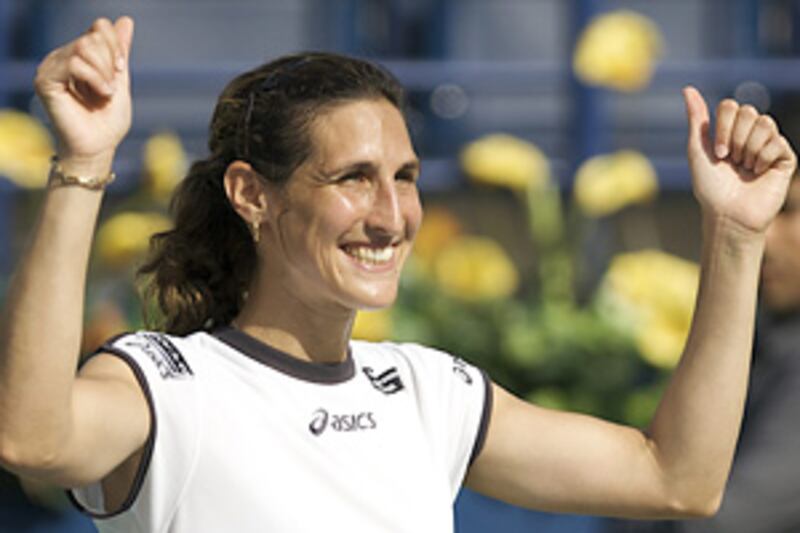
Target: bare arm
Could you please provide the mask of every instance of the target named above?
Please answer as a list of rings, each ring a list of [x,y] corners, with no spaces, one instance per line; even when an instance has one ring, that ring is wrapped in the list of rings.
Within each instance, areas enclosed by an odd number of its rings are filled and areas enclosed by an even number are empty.
[[[680,363],[647,432],[583,416],[540,409],[519,400],[496,387],[496,400],[485,448],[472,467],[468,480],[469,486],[487,494],[520,505],[551,510],[638,517],[701,516],[714,514],[720,503],[737,438],[747,385],[758,277],[766,227],[780,208],[796,163],[794,152],[769,118],[759,118],[753,109],[725,100],[718,109],[717,144],[725,146],[729,153],[716,158],[708,133],[708,112],[700,94],[690,88],[685,93],[690,122],[689,155],[695,193],[703,209],[703,246],[700,287],[690,336]]]
[[[103,193],[76,186],[49,187],[30,243],[13,277],[3,310],[0,334],[0,464],[14,472],[64,484],[73,484],[98,479],[141,446],[147,436],[148,424],[146,405],[129,370],[120,363],[103,357],[91,364],[79,379],[75,378],[82,328],[85,279],[94,228]],[[109,173],[115,149],[129,128],[131,109],[127,61],[133,29],[132,20],[123,17],[114,25],[104,18],[95,22],[86,34],[49,54],[37,71],[36,90],[56,129],[60,162],[66,174],[103,176]]]

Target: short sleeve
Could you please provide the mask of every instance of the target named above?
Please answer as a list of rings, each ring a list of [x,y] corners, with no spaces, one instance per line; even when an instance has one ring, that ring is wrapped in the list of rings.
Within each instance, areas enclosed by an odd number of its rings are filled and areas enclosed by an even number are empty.
[[[455,498],[462,485],[468,468],[480,452],[485,440],[492,409],[492,394],[491,381],[485,372],[461,359],[435,349],[410,344],[404,346],[411,356],[416,385],[416,393],[424,426],[447,473],[453,498]]]
[[[103,503],[101,482],[70,490],[70,498],[79,509],[93,518],[101,531],[134,531],[139,532],[164,531],[172,518],[195,461],[198,435],[197,396],[194,372],[182,353],[179,339],[152,332],[138,332],[117,337],[104,344],[96,353],[107,353],[118,357],[130,367],[146,397],[151,414],[151,428],[140,465],[131,490],[120,509],[106,509]]]

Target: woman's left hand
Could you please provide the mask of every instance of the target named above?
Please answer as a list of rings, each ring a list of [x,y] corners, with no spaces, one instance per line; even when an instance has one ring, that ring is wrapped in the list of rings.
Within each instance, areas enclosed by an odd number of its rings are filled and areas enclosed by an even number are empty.
[[[784,203],[789,183],[796,169],[797,158],[790,144],[781,134],[776,123],[769,115],[761,114],[752,106],[739,104],[731,99],[725,99],[718,105],[715,132],[711,137],[708,108],[701,94],[694,87],[686,87],[683,92],[689,121],[688,158],[692,176],[694,193],[706,215],[729,222],[757,235],[763,234]]]

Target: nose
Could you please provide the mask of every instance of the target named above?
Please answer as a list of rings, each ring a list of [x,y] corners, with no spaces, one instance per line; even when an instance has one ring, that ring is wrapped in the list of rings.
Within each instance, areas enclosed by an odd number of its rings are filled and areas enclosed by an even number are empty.
[[[372,234],[393,237],[401,235],[403,231],[404,225],[399,195],[393,178],[389,180],[379,180],[374,191],[373,200],[370,212],[366,220],[367,232]]]

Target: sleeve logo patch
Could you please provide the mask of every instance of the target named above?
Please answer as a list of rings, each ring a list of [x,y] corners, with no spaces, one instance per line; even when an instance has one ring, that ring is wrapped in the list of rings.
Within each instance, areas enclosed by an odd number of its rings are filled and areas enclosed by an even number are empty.
[[[381,373],[376,375],[376,372],[370,367],[364,367],[363,371],[366,376],[374,388],[387,395],[395,394],[405,388],[398,371],[396,367],[392,367]]]
[[[452,371],[461,379],[468,385],[472,385],[473,379],[467,369],[467,363],[462,359],[457,357],[453,357],[453,366]]]
[[[164,334],[146,332],[136,333],[134,338],[128,340],[125,344],[140,349],[156,366],[162,378],[167,379],[179,379],[188,378],[194,374],[188,364],[174,344]]]

